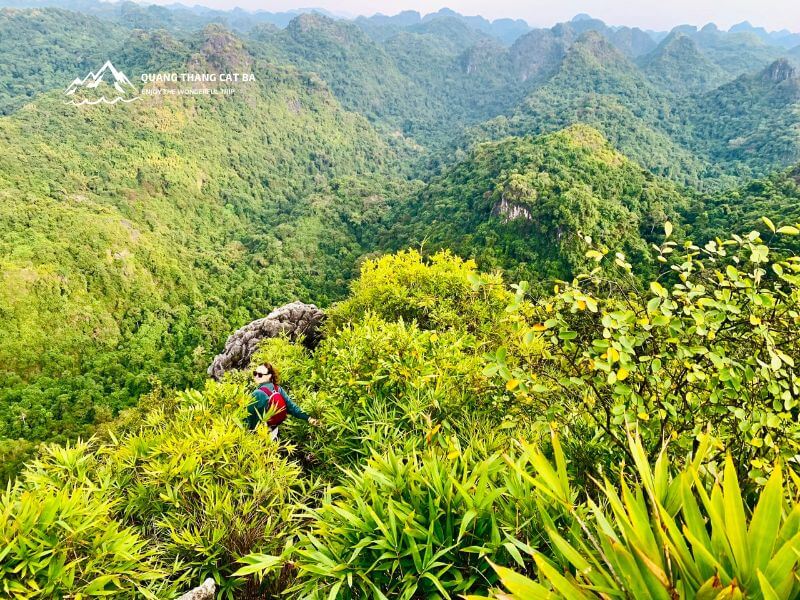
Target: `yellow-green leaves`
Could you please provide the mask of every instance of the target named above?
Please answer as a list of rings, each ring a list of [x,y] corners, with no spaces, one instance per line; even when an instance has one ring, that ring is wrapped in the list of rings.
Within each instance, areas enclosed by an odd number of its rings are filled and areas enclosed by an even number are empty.
[[[505,570],[497,569],[508,594],[496,594],[497,599],[522,600],[529,598],[595,598],[598,592],[607,597],[706,599],[737,598],[792,598],[800,593],[800,584],[794,572],[800,558],[800,505],[793,501],[788,515],[785,509],[782,469],[775,467],[766,486],[755,497],[755,509],[748,510],[739,487],[736,466],[728,456],[718,480],[709,482],[707,470],[702,477],[699,470],[708,458],[709,438],[704,437],[694,460],[676,471],[670,464],[667,450],[661,453],[654,467],[650,467],[640,439],[630,435],[628,441],[636,466],[623,472],[617,485],[607,480],[600,487],[598,499],[570,506],[561,528],[547,527],[547,533],[556,556],[533,553],[538,570],[534,580],[526,580]],[[536,474],[545,477],[554,470],[535,461]],[[627,482],[638,481],[639,489],[632,489]],[[589,511],[594,519],[585,518]]]
[[[311,516],[310,533],[301,538],[295,561],[303,576],[297,588],[303,598],[338,586],[342,593],[360,597],[412,598],[417,596],[453,598],[479,589],[496,578],[488,560],[501,564],[523,567],[534,564],[529,554],[538,537],[539,510],[556,504],[550,497],[536,494],[531,462],[545,459],[524,450],[513,457],[494,454],[481,459],[469,448],[450,458],[443,448],[429,448],[423,453],[398,454],[394,449],[374,455],[367,465],[347,472],[343,481]],[[562,462],[550,474],[554,480],[567,480],[566,465]],[[548,486],[554,482],[540,482]]]
[[[666,290],[660,283],[656,281],[652,281],[650,284],[650,289],[652,293],[659,297],[663,298],[667,297],[668,294]]]
[[[754,263],[762,263],[766,262],[769,254],[769,249],[766,245],[758,244],[751,247],[750,261]]]
[[[800,259],[779,260],[754,232],[727,240],[713,240],[701,248],[688,241],[680,248],[673,242],[670,268],[648,283],[629,282],[623,278],[610,280],[595,269],[569,283],[560,282],[551,296],[543,298],[530,317],[528,331],[549,341],[540,360],[527,356],[528,372],[518,367],[502,377],[519,383],[520,389],[541,390],[549,418],[567,426],[577,421],[594,427],[599,440],[624,452],[623,429],[635,424],[651,457],[668,436],[684,449],[692,445],[694,437],[711,423],[723,440],[739,436],[743,444],[739,459],[754,482],[766,483],[774,458],[791,458],[800,444],[800,422],[790,416],[798,404],[800,352],[796,335],[800,302]],[[511,352],[506,361],[509,365],[520,359]],[[542,387],[545,377],[552,383]]]
[[[793,226],[783,226],[777,229],[777,233],[785,235],[789,235],[793,236],[800,235],[800,228]]]

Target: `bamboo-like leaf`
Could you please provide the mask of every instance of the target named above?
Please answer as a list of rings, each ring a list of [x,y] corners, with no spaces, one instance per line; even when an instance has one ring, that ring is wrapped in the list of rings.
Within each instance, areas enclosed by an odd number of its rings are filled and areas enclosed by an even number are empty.
[[[570,489],[569,478],[567,474],[566,462],[563,450],[558,435],[555,430],[551,430],[551,439],[558,477],[558,480],[560,484],[563,498],[568,499]]]
[[[760,570],[756,571],[760,587],[763,596],[763,600],[781,600],[777,593]]]
[[[513,596],[515,600],[549,600],[555,596],[551,591],[538,583],[517,573],[510,569],[496,565],[492,564],[504,586]]]
[[[461,541],[469,525],[477,516],[477,512],[471,509],[466,512],[462,518],[460,527],[459,528],[458,541]]]
[[[537,553],[534,557],[536,563],[543,576],[552,584],[556,591],[562,595],[567,600],[584,600],[591,597],[582,591],[572,582],[568,580],[557,571],[542,555]]]
[[[263,554],[251,554],[242,558],[238,561],[246,564],[232,574],[235,577],[240,577],[256,573],[263,573],[268,572],[282,565],[282,560],[280,557]]]
[[[800,560],[800,532],[788,540],[779,548],[775,552],[763,573],[765,577],[772,587],[777,589],[781,587],[787,575],[791,573]]]
[[[741,493],[738,482],[738,477],[731,456],[726,455],[723,479],[723,497],[725,521],[723,529],[729,541],[733,556],[737,564],[738,570],[742,578],[750,578],[750,562],[745,513]]]
[[[783,497],[782,472],[780,466],[776,465],[767,483],[761,492],[759,501],[756,507],[751,520],[747,537],[747,543],[753,567],[762,572],[767,566],[772,554],[774,546],[778,539],[782,508]]]

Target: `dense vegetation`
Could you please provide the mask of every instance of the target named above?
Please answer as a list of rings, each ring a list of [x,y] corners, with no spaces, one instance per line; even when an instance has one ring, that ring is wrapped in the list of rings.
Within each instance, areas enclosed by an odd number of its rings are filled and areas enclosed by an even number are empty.
[[[467,158],[425,187],[410,201],[396,207],[387,217],[386,244],[398,248],[422,243],[431,249],[448,248],[463,256],[474,257],[487,268],[502,267],[515,278],[536,279],[545,284],[553,279],[570,279],[586,266],[582,237],[588,236],[596,242],[627,254],[640,274],[650,273],[653,265],[648,249],[666,219],[674,216],[688,201],[670,182],[654,177],[613,149],[597,131],[589,127],[577,125],[559,132],[534,138],[508,138],[502,141],[478,145]]]
[[[800,343],[800,80],[792,63],[794,35],[740,25],[730,32],[681,26],[668,34],[607,25],[584,15],[546,30],[443,11],[354,19],[64,0],[44,9],[44,0],[6,0],[32,9],[0,9],[0,477],[0,596],[18,598],[90,597],[169,598],[211,576],[222,598],[665,598],[800,598]],[[245,429],[251,368],[208,382],[204,370],[231,331],[295,298],[326,308],[322,339],[314,350],[284,338],[266,340],[251,361],[275,363],[292,397],[324,426],[288,420],[274,444],[267,428]],[[139,72],[254,73],[230,95],[145,95],[128,105],[65,106],[64,87],[110,59],[148,93],[171,84],[140,83]]]
[[[527,30],[511,23],[464,17],[447,10],[422,18],[415,13],[346,21],[311,12],[294,17],[261,12],[245,17],[241,11],[219,12],[74,0],[75,7],[91,17],[56,9],[0,10],[0,58],[8,67],[0,77],[0,111],[11,112],[43,91],[60,86],[54,78],[63,73],[84,73],[101,57],[114,56],[118,67],[132,72],[175,68],[163,49],[188,55],[197,49],[196,32],[211,21],[241,30],[251,54],[276,65],[291,65],[321,77],[344,107],[366,116],[389,140],[405,139],[425,150],[414,162],[417,177],[426,178],[475,141],[551,131],[576,123],[587,123],[597,128],[626,155],[657,174],[705,188],[716,188],[747,175],[765,176],[776,167],[786,167],[800,160],[797,132],[798,75],[784,59],[795,60],[800,49],[789,47],[791,37],[773,39],[756,31],[721,32],[714,27],[679,27],[670,33],[648,33],[636,28],[613,28],[584,16],[548,29]]]
[[[0,122],[0,207],[3,286],[0,292],[2,384],[0,391],[0,437],[12,440],[70,439],[87,431],[86,426],[105,421],[157,384],[175,388],[198,382],[217,345],[232,328],[298,296],[325,304],[343,294],[357,257],[364,253],[359,232],[391,197],[399,195],[407,184],[392,181],[388,168],[394,154],[361,117],[342,111],[325,88],[291,70],[252,63],[238,41],[217,28],[205,30],[199,59],[215,69],[230,69],[239,63],[251,64],[259,79],[235,98],[205,102],[178,96],[84,111],[63,104],[55,92]],[[3,449],[18,455],[21,449],[17,442],[3,442]]]
[[[297,420],[282,428],[287,445],[270,444],[265,426],[252,433],[243,428],[246,372],[186,393],[148,396],[90,443],[49,447],[0,498],[0,537],[6,550],[0,564],[6,594],[49,598],[67,592],[168,596],[177,588],[211,575],[221,584],[222,597],[261,597],[284,590],[292,597],[413,597],[487,593],[502,580],[512,591],[571,597],[595,586],[654,597],[694,597],[694,590],[731,588],[752,597],[793,597],[800,585],[796,570],[800,547],[797,450],[799,441],[795,359],[800,360],[787,324],[797,321],[799,261],[776,259],[756,234],[701,248],[669,241],[669,226],[656,256],[664,258],[663,276],[678,268],[675,282],[653,280],[647,288],[608,287],[601,270],[590,273],[548,297],[528,300],[524,284],[508,288],[498,275],[487,275],[447,253],[426,260],[412,251],[365,263],[349,297],[331,310],[324,341],[313,353],[282,338],[269,341],[252,360],[276,363],[294,397],[326,426],[313,431]],[[589,261],[606,261],[601,252],[588,248]],[[521,570],[536,581],[525,582],[507,569]],[[631,269],[618,254],[621,274]]]

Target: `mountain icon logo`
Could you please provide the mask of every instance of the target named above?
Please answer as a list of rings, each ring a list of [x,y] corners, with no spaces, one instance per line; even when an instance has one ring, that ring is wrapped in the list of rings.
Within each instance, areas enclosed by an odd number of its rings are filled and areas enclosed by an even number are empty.
[[[117,70],[110,61],[106,61],[97,73],[90,72],[83,79],[77,78],[70,84],[64,93],[69,99],[64,103],[77,106],[102,104],[115,104],[119,102],[130,103],[140,98],[139,92],[123,72]]]

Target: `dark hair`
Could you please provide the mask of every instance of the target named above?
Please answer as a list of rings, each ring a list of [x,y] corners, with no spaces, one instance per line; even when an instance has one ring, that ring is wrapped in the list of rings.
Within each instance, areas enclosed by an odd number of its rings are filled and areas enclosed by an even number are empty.
[[[275,386],[279,385],[279,375],[277,369],[271,364],[266,362],[257,366],[264,367],[270,372],[271,376],[271,381]]]

